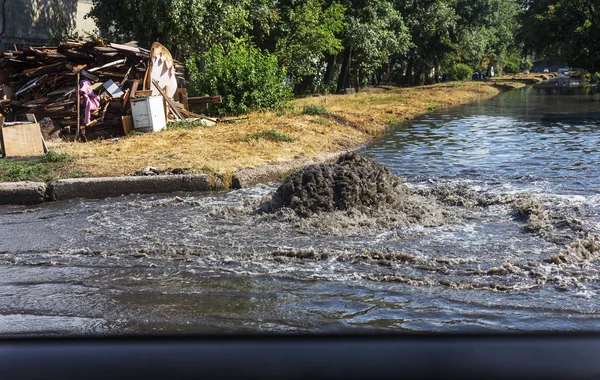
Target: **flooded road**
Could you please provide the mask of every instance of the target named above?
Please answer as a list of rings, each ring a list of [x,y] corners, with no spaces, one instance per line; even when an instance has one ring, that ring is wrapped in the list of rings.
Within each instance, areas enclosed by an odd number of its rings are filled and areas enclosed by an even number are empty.
[[[417,194],[441,187],[503,197],[524,193],[531,194],[568,229],[556,222],[550,231],[531,233],[509,204],[498,203],[483,207],[455,207],[447,223],[436,227],[394,225],[393,218],[379,219],[352,212],[302,219],[287,211],[262,216],[254,212],[275,190],[278,185],[263,185],[253,189],[203,195],[130,196],[96,201],[72,201],[32,207],[0,207],[0,334],[5,335],[86,335],[243,332],[301,333],[376,330],[405,331],[465,331],[598,330],[600,319],[600,262],[593,256],[558,264],[549,260],[576,236],[600,233],[600,95],[591,90],[552,84],[508,92],[490,101],[436,112],[397,127],[362,152],[397,173]],[[563,231],[575,231],[567,238]]]

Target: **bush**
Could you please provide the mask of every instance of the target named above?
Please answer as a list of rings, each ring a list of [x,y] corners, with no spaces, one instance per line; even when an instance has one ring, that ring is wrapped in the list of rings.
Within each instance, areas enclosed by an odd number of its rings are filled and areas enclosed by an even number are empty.
[[[50,150],[39,160],[43,163],[52,163],[65,162],[69,162],[73,160],[72,156],[71,158],[67,153],[59,153],[55,151],[51,150]]]
[[[324,107],[312,104],[309,104],[304,106],[303,110],[303,114],[316,116],[317,115],[328,115],[329,111]]]
[[[229,45],[227,55],[221,45],[214,45],[204,56],[204,69],[203,73],[198,69],[198,65],[202,61],[197,57],[187,61],[187,66],[190,77],[190,88],[192,95],[200,96],[205,95],[222,95],[223,103],[211,106],[210,111],[215,111],[219,114],[231,114],[238,115],[248,113],[253,110],[266,110],[277,109],[285,105],[292,95],[291,87],[285,83],[286,73],[284,69],[280,68],[276,57],[259,49],[245,41],[238,41]]]
[[[196,119],[198,120],[187,121],[183,121],[185,120],[171,122],[167,123],[165,130],[178,130],[176,129],[191,130],[200,127],[205,127],[206,123],[201,119]]]
[[[456,64],[448,71],[447,76],[448,80],[466,80],[470,79],[474,71],[472,68],[465,64]]]
[[[503,72],[507,74],[515,74],[520,72],[520,68],[519,67],[516,63],[512,62],[507,62],[504,67]]]

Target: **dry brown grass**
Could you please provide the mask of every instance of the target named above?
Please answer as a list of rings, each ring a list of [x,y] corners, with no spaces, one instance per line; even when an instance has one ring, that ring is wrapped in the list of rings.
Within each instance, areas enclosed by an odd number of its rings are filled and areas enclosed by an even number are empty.
[[[108,140],[83,143],[61,142],[50,143],[51,149],[65,152],[78,159],[76,169],[91,176],[106,176],[129,175],[148,166],[162,168],[189,168],[194,172],[207,172],[229,177],[235,170],[343,150],[359,146],[384,132],[391,123],[409,119],[434,109],[467,103],[479,99],[491,98],[501,90],[491,84],[479,82],[461,82],[411,88],[388,88],[374,92],[365,91],[354,95],[332,95],[304,98],[293,101],[291,109],[278,113],[253,113],[246,119],[231,123],[220,123],[213,127],[200,127],[190,130],[170,130],[157,133],[124,137],[115,142]],[[244,141],[247,136],[270,129],[290,136],[296,140],[292,142],[277,142],[260,139]],[[307,103],[326,107],[330,114],[314,116],[302,114],[302,109]]]

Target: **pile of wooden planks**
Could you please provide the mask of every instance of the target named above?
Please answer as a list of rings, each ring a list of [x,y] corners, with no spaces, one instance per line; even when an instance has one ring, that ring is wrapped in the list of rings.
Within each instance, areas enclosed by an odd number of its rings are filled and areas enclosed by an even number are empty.
[[[23,120],[25,114],[34,114],[38,120],[49,117],[64,135],[74,137],[80,130],[80,135],[89,138],[115,136],[123,133],[122,116],[127,115],[129,110],[129,98],[135,96],[137,91],[141,95],[150,90],[151,82],[147,75],[150,59],[150,51],[137,46],[135,41],[124,44],[105,44],[101,39],[93,41],[65,41],[54,47],[26,47],[21,50],[6,51],[0,58],[0,83],[2,87],[0,94],[0,113],[9,121]],[[81,101],[79,90],[80,80],[88,80],[95,94],[100,97],[100,106],[92,112],[90,121],[84,125],[78,106]],[[175,60],[175,70],[178,86],[184,87],[184,67]]]

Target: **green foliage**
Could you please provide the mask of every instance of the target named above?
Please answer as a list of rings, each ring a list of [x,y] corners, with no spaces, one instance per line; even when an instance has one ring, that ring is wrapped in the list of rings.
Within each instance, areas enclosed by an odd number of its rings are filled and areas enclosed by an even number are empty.
[[[200,120],[185,121],[181,120],[167,123],[165,130],[178,130],[176,129],[191,130],[200,127],[205,127],[206,125],[203,120],[199,119]]]
[[[298,82],[304,76],[316,74],[319,68],[318,63],[328,54],[335,54],[342,50],[342,43],[335,35],[344,29],[343,20],[345,9],[337,1],[325,8],[325,0],[305,0],[287,11],[287,19],[281,23],[280,31],[281,36],[276,43],[276,54],[280,62]]]
[[[465,64],[456,64],[448,71],[447,76],[448,80],[469,80],[474,72],[472,68]]]
[[[503,72],[509,74],[515,74],[520,72],[520,68],[516,63],[512,62],[507,62],[504,67]]]
[[[69,164],[76,160],[66,153],[60,153],[50,150],[45,155],[38,159],[17,160],[11,159],[0,159],[0,181],[26,181],[49,182],[58,177],[57,171],[63,171],[74,166]]]
[[[5,181],[23,181],[27,180],[34,181],[49,181],[53,176],[53,171],[47,167],[37,162],[33,163],[28,161],[15,161],[8,163],[3,163],[0,166],[0,180]]]
[[[292,142],[296,140],[286,134],[278,132],[274,130],[267,130],[269,131],[264,131],[246,136],[244,139],[245,142],[249,142],[255,140],[263,140],[279,142]]]
[[[600,7],[596,0],[525,0],[521,34],[527,50],[543,57],[564,60],[571,66],[584,68],[593,72],[600,69],[600,38]]]
[[[148,47],[155,41],[159,41],[170,49],[172,54],[179,57],[186,57],[197,51],[203,52],[216,43],[225,43],[232,40],[240,34],[244,34],[250,28],[253,14],[250,10],[255,5],[259,5],[257,0],[139,0],[133,1],[111,0],[93,0],[93,7],[89,15],[95,22],[105,39],[121,42],[133,40],[139,41],[140,45]]]
[[[343,4],[347,9],[344,29],[341,33],[341,37],[345,50],[348,54],[344,56],[344,60],[353,59],[357,64],[356,77],[359,87],[366,85],[372,74],[377,70],[381,68],[385,60],[392,55],[406,53],[411,45],[410,42],[411,38],[400,12],[391,1],[381,0],[364,2],[359,0],[346,0]],[[338,91],[347,87],[342,78],[338,83]],[[351,66],[351,62],[344,62],[342,67],[346,64]]]
[[[594,71],[600,70],[588,64],[591,59],[600,62],[600,38],[598,7],[591,3],[597,0],[576,0],[569,6],[570,0],[245,0],[94,0],[90,15],[96,22],[106,40],[121,42],[136,40],[142,46],[148,47],[157,40],[167,47],[175,57],[188,62],[191,92],[197,95],[224,95],[225,104],[212,107],[213,112],[239,114],[255,109],[277,108],[291,93],[287,86],[282,86],[283,78],[293,85],[296,94],[333,91],[391,80],[407,85],[437,82],[442,74],[458,76],[457,65],[462,64],[481,70],[507,68],[512,72],[516,64],[520,70],[531,67],[528,52],[539,52],[569,57]],[[565,41],[558,41],[564,29],[566,33]]]
[[[253,110],[262,110],[277,109],[285,105],[291,96],[291,88],[285,83],[286,71],[278,66],[277,58],[245,41],[240,40],[230,44],[227,52],[219,45],[214,45],[204,56],[204,71],[200,71],[198,67],[200,59],[189,60],[187,65],[190,76],[190,82],[189,87],[193,95],[221,95],[224,103],[213,106],[219,114],[246,114]]]
[[[75,160],[66,153],[59,153],[55,151],[51,150],[50,150],[39,160],[43,163],[50,163],[69,162]]]
[[[303,107],[303,112],[301,113],[308,115],[328,115],[330,114],[328,110],[325,107],[317,105],[312,104],[308,104]]]

